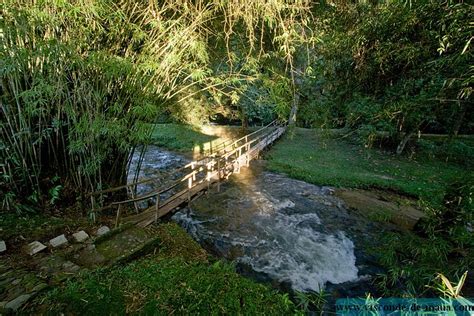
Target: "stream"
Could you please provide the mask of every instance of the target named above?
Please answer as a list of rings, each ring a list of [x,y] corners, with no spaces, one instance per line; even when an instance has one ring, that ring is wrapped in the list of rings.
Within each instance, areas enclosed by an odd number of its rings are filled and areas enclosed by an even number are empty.
[[[208,251],[216,255],[236,262],[238,271],[257,280],[269,282],[281,288],[302,291],[319,291],[323,289],[339,296],[364,296],[366,292],[374,292],[371,283],[373,276],[381,271],[368,249],[376,243],[379,233],[384,227],[348,211],[341,200],[334,196],[331,187],[318,186],[289,178],[283,175],[266,171],[262,161],[254,161],[250,168],[243,168],[240,174],[233,175],[230,180],[222,184],[220,192],[214,187],[209,192],[174,214],[171,219],[179,224]],[[183,165],[188,160],[178,154],[164,150],[154,146],[149,146],[140,173],[140,178],[152,176],[156,171],[171,170]],[[138,192],[144,192],[150,190],[153,184],[139,185]],[[133,157],[132,169],[139,157]]]

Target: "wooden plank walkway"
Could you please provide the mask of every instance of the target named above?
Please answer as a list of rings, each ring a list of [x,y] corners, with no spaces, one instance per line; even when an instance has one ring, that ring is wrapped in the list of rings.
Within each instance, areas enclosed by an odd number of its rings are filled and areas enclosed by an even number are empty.
[[[106,190],[91,193],[91,202],[94,213],[111,208],[117,208],[116,225],[120,223],[133,223],[140,227],[144,227],[149,225],[166,215],[181,205],[190,201],[194,197],[209,189],[212,184],[217,183],[218,192],[222,181],[227,180],[231,174],[240,172],[240,168],[249,166],[250,161],[258,157],[261,151],[278,139],[286,131],[286,126],[277,124],[276,121],[264,127],[232,142],[224,143],[213,153],[206,157],[191,162],[181,168],[177,169],[169,174],[180,175],[179,179],[166,184],[161,187],[150,192],[139,196],[132,195],[131,199],[111,203],[96,209],[96,197],[102,195],[125,189],[129,192],[139,184],[146,183],[157,179],[149,179]],[[125,204],[133,204],[138,214],[122,217]],[[137,206],[139,202],[154,199],[154,205],[141,211]]]

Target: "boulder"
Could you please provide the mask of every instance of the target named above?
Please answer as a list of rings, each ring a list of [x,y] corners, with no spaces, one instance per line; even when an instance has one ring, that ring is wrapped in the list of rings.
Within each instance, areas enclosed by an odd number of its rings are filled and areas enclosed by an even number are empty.
[[[0,253],[2,253],[6,251],[7,249],[5,241],[1,240],[0,243]]]
[[[75,242],[79,243],[83,242],[89,238],[89,236],[85,231],[81,230],[81,231],[74,233],[73,236]]]
[[[110,231],[110,228],[107,226],[104,226],[100,227],[97,231],[97,236],[100,236],[104,235]]]
[[[409,230],[413,230],[418,221],[422,218],[427,216],[422,212],[414,207],[415,201],[389,192],[379,191],[373,191],[353,189],[338,189],[334,192],[336,196],[342,199],[347,207],[358,210],[361,214],[366,216],[370,219],[378,219],[382,221],[388,221],[403,229]]]
[[[68,242],[64,234],[63,234],[54,238],[49,241],[49,244],[54,248],[60,247],[66,245]]]
[[[25,247],[26,252],[30,255],[34,255],[42,251],[47,248],[45,245],[38,241],[33,241]]]
[[[14,311],[16,311],[30,299],[31,295],[27,294],[24,294],[17,297],[11,301],[6,304],[5,307],[6,309],[10,309]]]

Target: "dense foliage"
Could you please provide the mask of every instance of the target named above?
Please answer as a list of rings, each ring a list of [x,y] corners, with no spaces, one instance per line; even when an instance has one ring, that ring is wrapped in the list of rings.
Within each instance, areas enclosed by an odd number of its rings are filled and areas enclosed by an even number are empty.
[[[103,187],[121,184],[125,181],[130,154],[138,144],[146,143],[152,133],[149,122],[155,122],[161,117],[192,117],[195,113],[193,103],[184,104],[199,92],[209,96],[222,94],[231,95],[231,86],[247,78],[231,67],[234,61],[230,51],[224,48],[237,37],[249,58],[254,59],[268,51],[276,51],[269,57],[291,65],[292,53],[300,37],[298,30],[305,28],[307,7],[306,1],[253,1],[208,2],[196,1],[113,1],[107,0],[63,1],[59,0],[25,1],[5,1],[0,5],[1,109],[1,152],[2,170],[0,186],[3,208],[23,210],[25,198],[35,205],[57,201],[60,193],[70,202],[77,198],[79,192],[93,191]],[[215,46],[220,51],[229,51],[229,58],[220,59],[221,67],[213,67],[210,56]]]
[[[474,244],[472,223],[474,219],[474,206],[473,202],[474,178],[470,178],[464,183],[458,183],[451,186],[444,199],[444,206],[436,208],[425,206],[425,211],[428,216],[420,225],[416,234],[410,234],[390,233],[383,237],[382,241],[384,245],[378,249],[381,255],[381,261],[387,269],[387,273],[379,277],[379,285],[384,291],[386,295],[401,295],[422,296],[433,292],[431,287],[436,283],[436,274],[440,272],[453,279],[458,279],[467,271],[471,271],[474,266]]]
[[[472,221],[474,216],[472,176],[454,170],[461,168],[472,169],[473,147],[469,140],[455,139],[458,134],[472,134],[474,126],[472,107],[472,88],[474,80],[472,41],[474,31],[472,21],[473,6],[463,1],[363,1],[351,3],[335,1],[314,11],[317,16],[321,42],[314,50],[315,58],[311,63],[301,89],[303,103],[299,115],[300,123],[307,126],[333,128],[345,127],[356,135],[361,143],[368,147],[376,143],[388,145],[399,155],[412,142],[409,158],[423,164],[407,168],[416,176],[407,179],[407,185],[391,181],[390,188],[398,187],[421,198],[419,202],[428,217],[413,233],[391,233],[385,236],[377,252],[387,272],[379,277],[379,287],[388,295],[433,295],[430,288],[435,282],[436,273],[443,272],[448,278],[457,279],[474,266]],[[428,183],[413,190],[409,189],[423,178],[422,170],[438,160],[457,162],[430,170]],[[412,139],[424,133],[448,134],[448,138],[437,140],[417,137],[416,145]],[[371,156],[371,168],[380,172],[380,168]],[[428,190],[441,185],[436,195]],[[394,171],[390,176],[397,177],[401,173]],[[433,179],[443,174],[443,181]],[[353,178],[347,185],[357,185]],[[357,181],[360,176],[350,173]]]
[[[473,115],[469,108],[472,104],[472,88],[474,73],[471,43],[473,32],[472,18],[473,6],[466,3],[454,1],[388,1],[374,4],[364,2],[355,4],[339,3],[325,6],[317,11],[321,41],[314,51],[315,58],[308,70],[308,75],[302,89],[304,104],[300,113],[301,123],[308,126],[339,127],[344,126],[356,130],[365,144],[370,145],[380,136],[386,136],[398,145],[397,152],[401,153],[411,137],[419,132],[439,132],[452,135],[473,132]]]
[[[85,193],[125,183],[132,153],[152,141],[175,149],[195,145],[194,130],[188,129],[179,137],[180,126],[166,125],[154,130],[154,123],[176,121],[196,125],[216,117],[248,125],[265,123],[294,116],[299,101],[298,124],[308,127],[343,128],[345,139],[356,139],[368,148],[380,141],[400,154],[415,137],[424,133],[448,134],[446,142],[417,137],[416,153],[401,157],[340,142],[320,142],[313,131],[295,131],[297,143],[288,137],[284,147],[275,147],[269,167],[309,182],[327,185],[388,188],[417,197],[428,217],[412,234],[388,234],[379,255],[387,271],[378,282],[389,294],[423,294],[427,284],[432,285],[438,271],[454,279],[474,266],[472,182],[463,172],[472,169],[474,147],[457,135],[473,133],[472,91],[474,82],[472,5],[465,1],[443,0],[406,1],[282,0],[177,1],[87,0],[5,0],[0,5],[0,189],[2,209],[20,212],[47,208],[62,203],[59,208],[84,199]],[[169,261],[146,259],[112,272],[97,271],[54,292],[50,298],[58,301],[61,308],[89,311],[104,309],[117,313],[127,312],[128,289],[148,295],[150,311],[162,303],[167,310],[182,312],[181,305],[199,301],[189,310],[223,312],[236,313],[253,312],[269,302],[268,312],[294,308],[287,298],[250,282],[239,280],[229,265],[192,263],[175,258]],[[34,221],[28,219],[11,227],[33,229]],[[151,282],[152,291],[135,281],[137,277]],[[231,295],[226,294],[228,278],[235,281]],[[161,301],[152,297],[156,291],[163,292]],[[2,222],[17,222],[9,214]],[[197,277],[186,285],[188,274]],[[82,303],[83,296],[90,300],[89,306]],[[200,295],[205,286],[211,292]],[[207,305],[214,297],[217,305]]]

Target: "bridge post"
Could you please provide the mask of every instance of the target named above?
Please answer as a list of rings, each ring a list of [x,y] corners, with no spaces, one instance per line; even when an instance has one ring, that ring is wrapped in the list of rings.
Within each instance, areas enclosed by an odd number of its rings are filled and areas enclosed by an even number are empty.
[[[136,188],[136,184],[132,190],[130,187],[127,187],[127,191],[132,197],[132,199],[135,199],[136,195],[135,196]],[[135,210],[137,214],[139,213],[139,209],[137,203],[135,202],[133,202]]]
[[[250,159],[250,143],[247,143],[246,154],[246,167],[249,167]]]
[[[157,194],[156,198],[155,209],[155,223],[157,223],[158,219],[158,213],[160,201],[160,194]]]
[[[211,170],[210,166],[211,162],[209,162],[206,164],[207,170],[206,177],[207,185],[207,189],[206,194],[210,193],[209,192],[210,186],[210,179],[211,175],[209,174],[211,173],[210,168]]]
[[[221,159],[217,158],[217,165],[218,179],[217,188],[217,192],[220,192],[220,182],[221,178],[220,167],[220,160]]]
[[[95,206],[95,198],[92,194],[91,197],[91,216],[94,223],[96,221]]]
[[[193,180],[196,180],[196,174],[194,172],[195,164],[193,161],[191,164],[192,173],[193,171],[192,176]]]
[[[120,215],[121,213],[121,206],[123,205],[119,204],[116,216],[115,227],[116,228],[118,227]]]
[[[240,173],[241,165],[240,158],[241,160],[242,152],[242,147],[239,148],[239,153],[237,161],[238,167],[238,169],[236,173]]]
[[[188,202],[190,202],[191,198],[191,191],[193,179],[194,175],[195,177],[194,171],[192,175],[192,176],[188,178]]]

